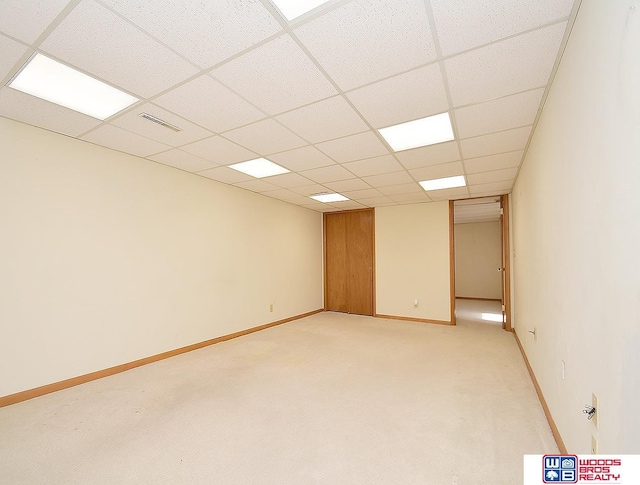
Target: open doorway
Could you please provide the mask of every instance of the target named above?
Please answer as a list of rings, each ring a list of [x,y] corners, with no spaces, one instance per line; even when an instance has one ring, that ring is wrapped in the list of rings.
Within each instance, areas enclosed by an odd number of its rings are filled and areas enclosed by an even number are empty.
[[[456,320],[460,320],[497,325],[506,330],[511,331],[509,315],[510,300],[509,296],[508,231],[508,199],[506,195],[453,201],[452,205],[453,217],[453,255],[455,259],[454,288]]]

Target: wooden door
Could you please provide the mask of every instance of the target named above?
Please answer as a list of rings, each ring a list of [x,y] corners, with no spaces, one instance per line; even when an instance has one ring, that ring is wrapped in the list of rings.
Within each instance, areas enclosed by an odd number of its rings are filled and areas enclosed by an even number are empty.
[[[327,311],[348,312],[347,299],[347,285],[349,272],[348,268],[347,251],[347,235],[346,231],[347,213],[336,213],[334,214],[325,214],[325,307]]]
[[[366,315],[373,315],[373,210],[364,210],[329,214],[325,214],[325,306],[327,310]]]
[[[360,211],[347,213],[347,246],[349,279],[347,289],[348,312],[363,315],[373,315],[373,211]]]

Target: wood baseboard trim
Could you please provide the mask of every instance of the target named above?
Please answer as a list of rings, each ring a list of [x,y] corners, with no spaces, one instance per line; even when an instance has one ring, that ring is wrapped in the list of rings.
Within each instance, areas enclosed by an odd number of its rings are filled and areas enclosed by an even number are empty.
[[[276,321],[219,337],[194,344],[158,354],[127,363],[57,382],[5,396],[0,397],[0,408],[58,391],[116,374],[138,367],[215,344],[296,320],[322,312],[323,308],[313,311]]]
[[[455,299],[467,300],[484,301],[491,301],[500,302],[503,301],[499,298],[495,299],[495,298],[472,297],[468,297],[456,296]]]
[[[454,326],[452,325],[456,325],[450,321],[435,320],[429,319],[424,319],[411,317],[397,316],[381,314],[375,314],[374,317],[388,319],[414,322],[434,324],[443,325]]]
[[[568,452],[557,427],[554,421],[541,389],[529,362],[523,347],[517,334],[514,330],[513,334],[520,350],[529,373],[542,406],[546,417],[552,431],[554,438],[561,453],[565,455],[569,453]]]

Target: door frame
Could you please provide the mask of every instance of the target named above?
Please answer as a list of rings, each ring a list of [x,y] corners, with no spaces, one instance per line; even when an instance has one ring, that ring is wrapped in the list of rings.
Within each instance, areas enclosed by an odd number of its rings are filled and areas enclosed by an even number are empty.
[[[375,208],[364,208],[362,209],[358,209],[337,211],[325,212],[323,214],[323,296],[323,310],[327,311],[327,303],[328,293],[327,289],[328,283],[327,284],[326,249],[326,244],[327,240],[326,231],[326,217],[333,214],[363,212],[371,212],[372,218],[372,316],[376,316],[376,256],[375,233]]]
[[[454,200],[449,200],[449,244],[450,276],[450,319],[451,325],[456,325],[455,304],[455,242],[454,219]]]
[[[511,289],[510,278],[511,272],[510,263],[510,239],[509,230],[510,224],[509,217],[509,199],[508,194],[500,194],[502,195],[475,197],[463,199],[454,199],[449,201],[449,231],[450,253],[450,289],[451,311],[452,324],[456,325],[455,312],[455,257],[454,204],[456,200],[463,200],[465,201],[490,197],[499,197],[502,210],[501,219],[501,243],[502,253],[501,258],[504,259],[503,282],[503,294],[504,316],[503,329],[510,332],[513,332],[511,317]]]
[[[501,196],[501,204],[502,212],[501,216],[502,242],[502,256],[504,264],[503,269],[503,295],[504,315],[505,315],[503,328],[507,331],[513,331],[511,319],[511,288],[510,279],[511,275],[510,260],[510,236],[509,238],[510,227],[509,196],[506,194]]]

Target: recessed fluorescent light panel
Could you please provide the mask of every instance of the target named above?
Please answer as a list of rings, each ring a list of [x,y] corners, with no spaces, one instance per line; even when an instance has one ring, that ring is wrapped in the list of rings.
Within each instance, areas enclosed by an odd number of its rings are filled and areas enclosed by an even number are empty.
[[[451,188],[462,187],[466,185],[464,176],[454,176],[452,177],[442,178],[423,181],[419,182],[425,191],[429,191],[445,189]]]
[[[38,53],[28,63],[8,85],[9,87],[93,117],[98,119],[103,120],[139,101],[139,99],[78,71]]]
[[[256,159],[231,165],[228,167],[241,172],[256,178],[262,178],[286,173],[290,172],[289,170],[263,158]]]
[[[379,131],[395,152],[453,140],[454,136],[449,115],[449,113],[445,112],[440,114],[380,129]]]
[[[337,193],[332,193],[328,194],[319,194],[310,196],[310,198],[323,203],[346,201],[351,200],[346,197],[342,195]]]
[[[280,11],[289,22],[293,20],[321,5],[328,2],[328,0],[272,0],[272,2]]]

